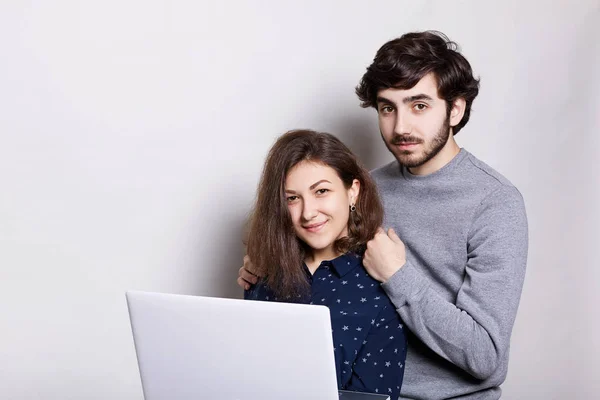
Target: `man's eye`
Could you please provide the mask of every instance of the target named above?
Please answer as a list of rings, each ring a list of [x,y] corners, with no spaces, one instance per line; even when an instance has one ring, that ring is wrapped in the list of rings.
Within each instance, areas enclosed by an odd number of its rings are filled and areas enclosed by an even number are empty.
[[[416,104],[415,103],[414,108],[418,111],[422,111],[426,109],[427,107],[427,105],[420,103]]]
[[[393,112],[393,107],[389,106],[385,106],[380,109],[380,111],[383,113],[389,113]]]

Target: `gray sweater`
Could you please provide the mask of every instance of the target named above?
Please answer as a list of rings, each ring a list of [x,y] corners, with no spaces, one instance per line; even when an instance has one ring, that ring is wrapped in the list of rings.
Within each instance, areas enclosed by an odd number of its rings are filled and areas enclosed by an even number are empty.
[[[438,171],[426,176],[414,176],[394,162],[373,171],[385,208],[385,227],[393,227],[406,245],[407,263],[383,285],[409,330],[408,349],[401,399],[499,399],[501,392],[500,385],[506,378],[511,333],[517,311],[525,273],[528,244],[527,220],[522,196],[508,180],[462,148],[460,153],[448,164]]]

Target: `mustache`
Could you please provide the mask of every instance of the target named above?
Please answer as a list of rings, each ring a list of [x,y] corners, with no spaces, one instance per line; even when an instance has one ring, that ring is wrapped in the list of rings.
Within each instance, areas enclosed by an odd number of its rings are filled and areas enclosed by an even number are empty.
[[[410,144],[419,144],[423,142],[422,139],[417,138],[417,137],[406,135],[395,135],[391,140],[391,144],[393,145],[397,145],[405,143]]]

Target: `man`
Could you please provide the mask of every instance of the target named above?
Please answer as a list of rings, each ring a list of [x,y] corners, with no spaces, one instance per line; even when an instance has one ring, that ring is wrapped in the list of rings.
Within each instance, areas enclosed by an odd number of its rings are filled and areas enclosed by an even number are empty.
[[[380,282],[408,328],[408,350],[401,399],[498,399],[507,372],[510,338],[524,279],[528,245],[527,222],[523,200],[517,189],[501,175],[457,145],[454,137],[468,122],[472,102],[478,93],[479,83],[473,76],[470,64],[443,34],[431,32],[409,33],[382,46],[356,89],[363,106],[377,109],[381,137],[397,160],[372,172],[381,194],[386,215],[384,225],[394,229],[382,230],[368,244],[363,261],[370,275]],[[243,287],[256,278],[246,271],[252,267],[246,257],[237,282]]]

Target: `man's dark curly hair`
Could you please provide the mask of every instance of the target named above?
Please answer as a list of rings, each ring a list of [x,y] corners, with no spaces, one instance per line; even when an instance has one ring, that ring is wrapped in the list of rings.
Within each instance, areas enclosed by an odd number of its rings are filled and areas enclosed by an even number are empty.
[[[367,69],[356,89],[356,93],[361,101],[361,106],[365,108],[370,107],[376,108],[376,102],[378,91],[389,88],[409,89],[416,85],[426,74],[433,73],[438,83],[438,95],[446,101],[448,115],[456,98],[464,98],[466,105],[464,115],[460,123],[453,128],[453,133],[457,134],[466,124],[469,120],[472,103],[479,91],[479,80],[473,77],[471,66],[464,56],[460,54],[456,43],[449,40],[442,32],[433,31],[408,33],[386,43],[378,50],[373,62]]]

